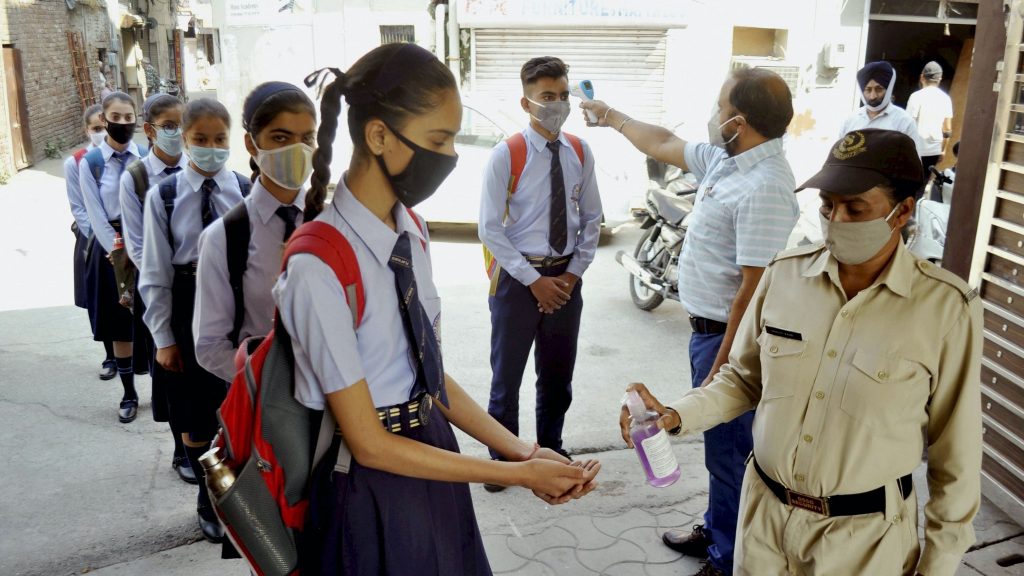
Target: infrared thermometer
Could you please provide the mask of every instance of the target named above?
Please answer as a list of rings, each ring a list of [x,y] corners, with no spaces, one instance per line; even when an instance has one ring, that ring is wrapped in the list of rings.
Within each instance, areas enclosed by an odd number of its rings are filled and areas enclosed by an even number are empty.
[[[583,80],[570,86],[570,93],[574,96],[585,101],[590,101],[594,99],[594,91],[592,82],[589,80]],[[592,124],[596,124],[598,121],[597,115],[592,111],[588,110],[586,112],[589,120]]]

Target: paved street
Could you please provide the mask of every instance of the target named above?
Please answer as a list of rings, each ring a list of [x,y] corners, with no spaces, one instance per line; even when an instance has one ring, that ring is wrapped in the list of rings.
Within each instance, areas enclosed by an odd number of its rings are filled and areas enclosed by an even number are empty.
[[[136,380],[143,401],[137,421],[123,426],[115,419],[121,385],[96,379],[103,347],[91,341],[85,311],[71,306],[71,223],[58,161],[50,160],[16,176],[0,193],[0,350],[0,447],[6,456],[0,485],[0,574],[17,576],[38,574],[165,575],[247,574],[242,562],[218,560],[219,549],[200,541],[195,519],[194,488],[180,482],[170,467],[172,444],[165,425],[152,422],[147,376]],[[708,498],[701,440],[692,438],[675,444],[683,475],[679,482],[665,490],[647,487],[633,452],[624,449],[616,424],[623,387],[631,381],[645,381],[657,395],[668,398],[689,387],[686,347],[689,329],[680,306],[670,302],[651,313],[639,312],[629,300],[626,275],[613,260],[616,250],[631,249],[639,234],[634,226],[624,226],[608,236],[583,284],[584,314],[572,407],[567,418],[565,438],[569,451],[602,459],[601,487],[591,496],[564,506],[550,507],[520,488],[493,495],[476,486],[471,490],[494,572],[503,575],[686,575],[696,571],[697,564],[664,548],[658,539],[663,528],[696,524]],[[489,388],[489,326],[481,249],[472,230],[434,231],[434,275],[443,299],[445,368],[483,405]],[[1020,574],[1020,565],[1003,569],[996,561],[1024,552],[1024,530],[986,502],[976,522],[980,549],[968,555],[961,576]],[[523,393],[521,430],[533,437],[533,395],[528,377]],[[485,457],[485,448],[460,435],[463,452]],[[915,478],[920,493],[926,490],[922,469]]]

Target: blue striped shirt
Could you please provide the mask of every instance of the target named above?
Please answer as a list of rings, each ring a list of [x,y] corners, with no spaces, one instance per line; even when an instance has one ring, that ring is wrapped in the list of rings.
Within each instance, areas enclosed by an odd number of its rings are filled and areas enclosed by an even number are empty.
[[[679,289],[681,302],[690,315],[726,322],[734,299],[742,281],[741,267],[765,267],[774,255],[785,247],[800,212],[794,191],[795,180],[785,156],[781,139],[773,139],[732,158],[722,148],[706,143],[686,143],[685,161],[700,183],[693,213],[689,220],[686,240],[683,245],[679,267]]]

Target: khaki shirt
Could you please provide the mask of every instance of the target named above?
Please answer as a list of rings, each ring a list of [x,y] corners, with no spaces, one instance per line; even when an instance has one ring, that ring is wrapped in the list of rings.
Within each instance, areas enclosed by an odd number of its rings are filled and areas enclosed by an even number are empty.
[[[980,504],[981,431],[980,362],[982,347],[982,309],[978,299],[960,278],[910,254],[901,243],[893,259],[874,284],[848,301],[840,283],[837,261],[820,244],[783,252],[768,266],[741,322],[727,364],[707,387],[690,391],[671,407],[678,411],[685,433],[698,433],[756,408],[753,431],[755,457],[767,474],[794,491],[816,496],[852,494],[892,485],[896,479],[913,471],[922,459],[922,427],[927,431],[930,499],[926,506],[926,545],[918,571],[927,574],[953,574],[963,554],[975,540],[971,522]]]

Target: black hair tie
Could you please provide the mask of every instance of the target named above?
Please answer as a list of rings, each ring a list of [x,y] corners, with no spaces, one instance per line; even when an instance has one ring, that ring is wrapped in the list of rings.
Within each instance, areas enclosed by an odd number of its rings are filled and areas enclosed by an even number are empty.
[[[304,80],[305,85],[310,88],[316,87],[318,99],[322,98],[323,94],[327,87],[328,83],[328,75],[332,76],[337,80],[345,80],[345,74],[340,69],[333,67],[326,67],[317,70],[306,76]]]

